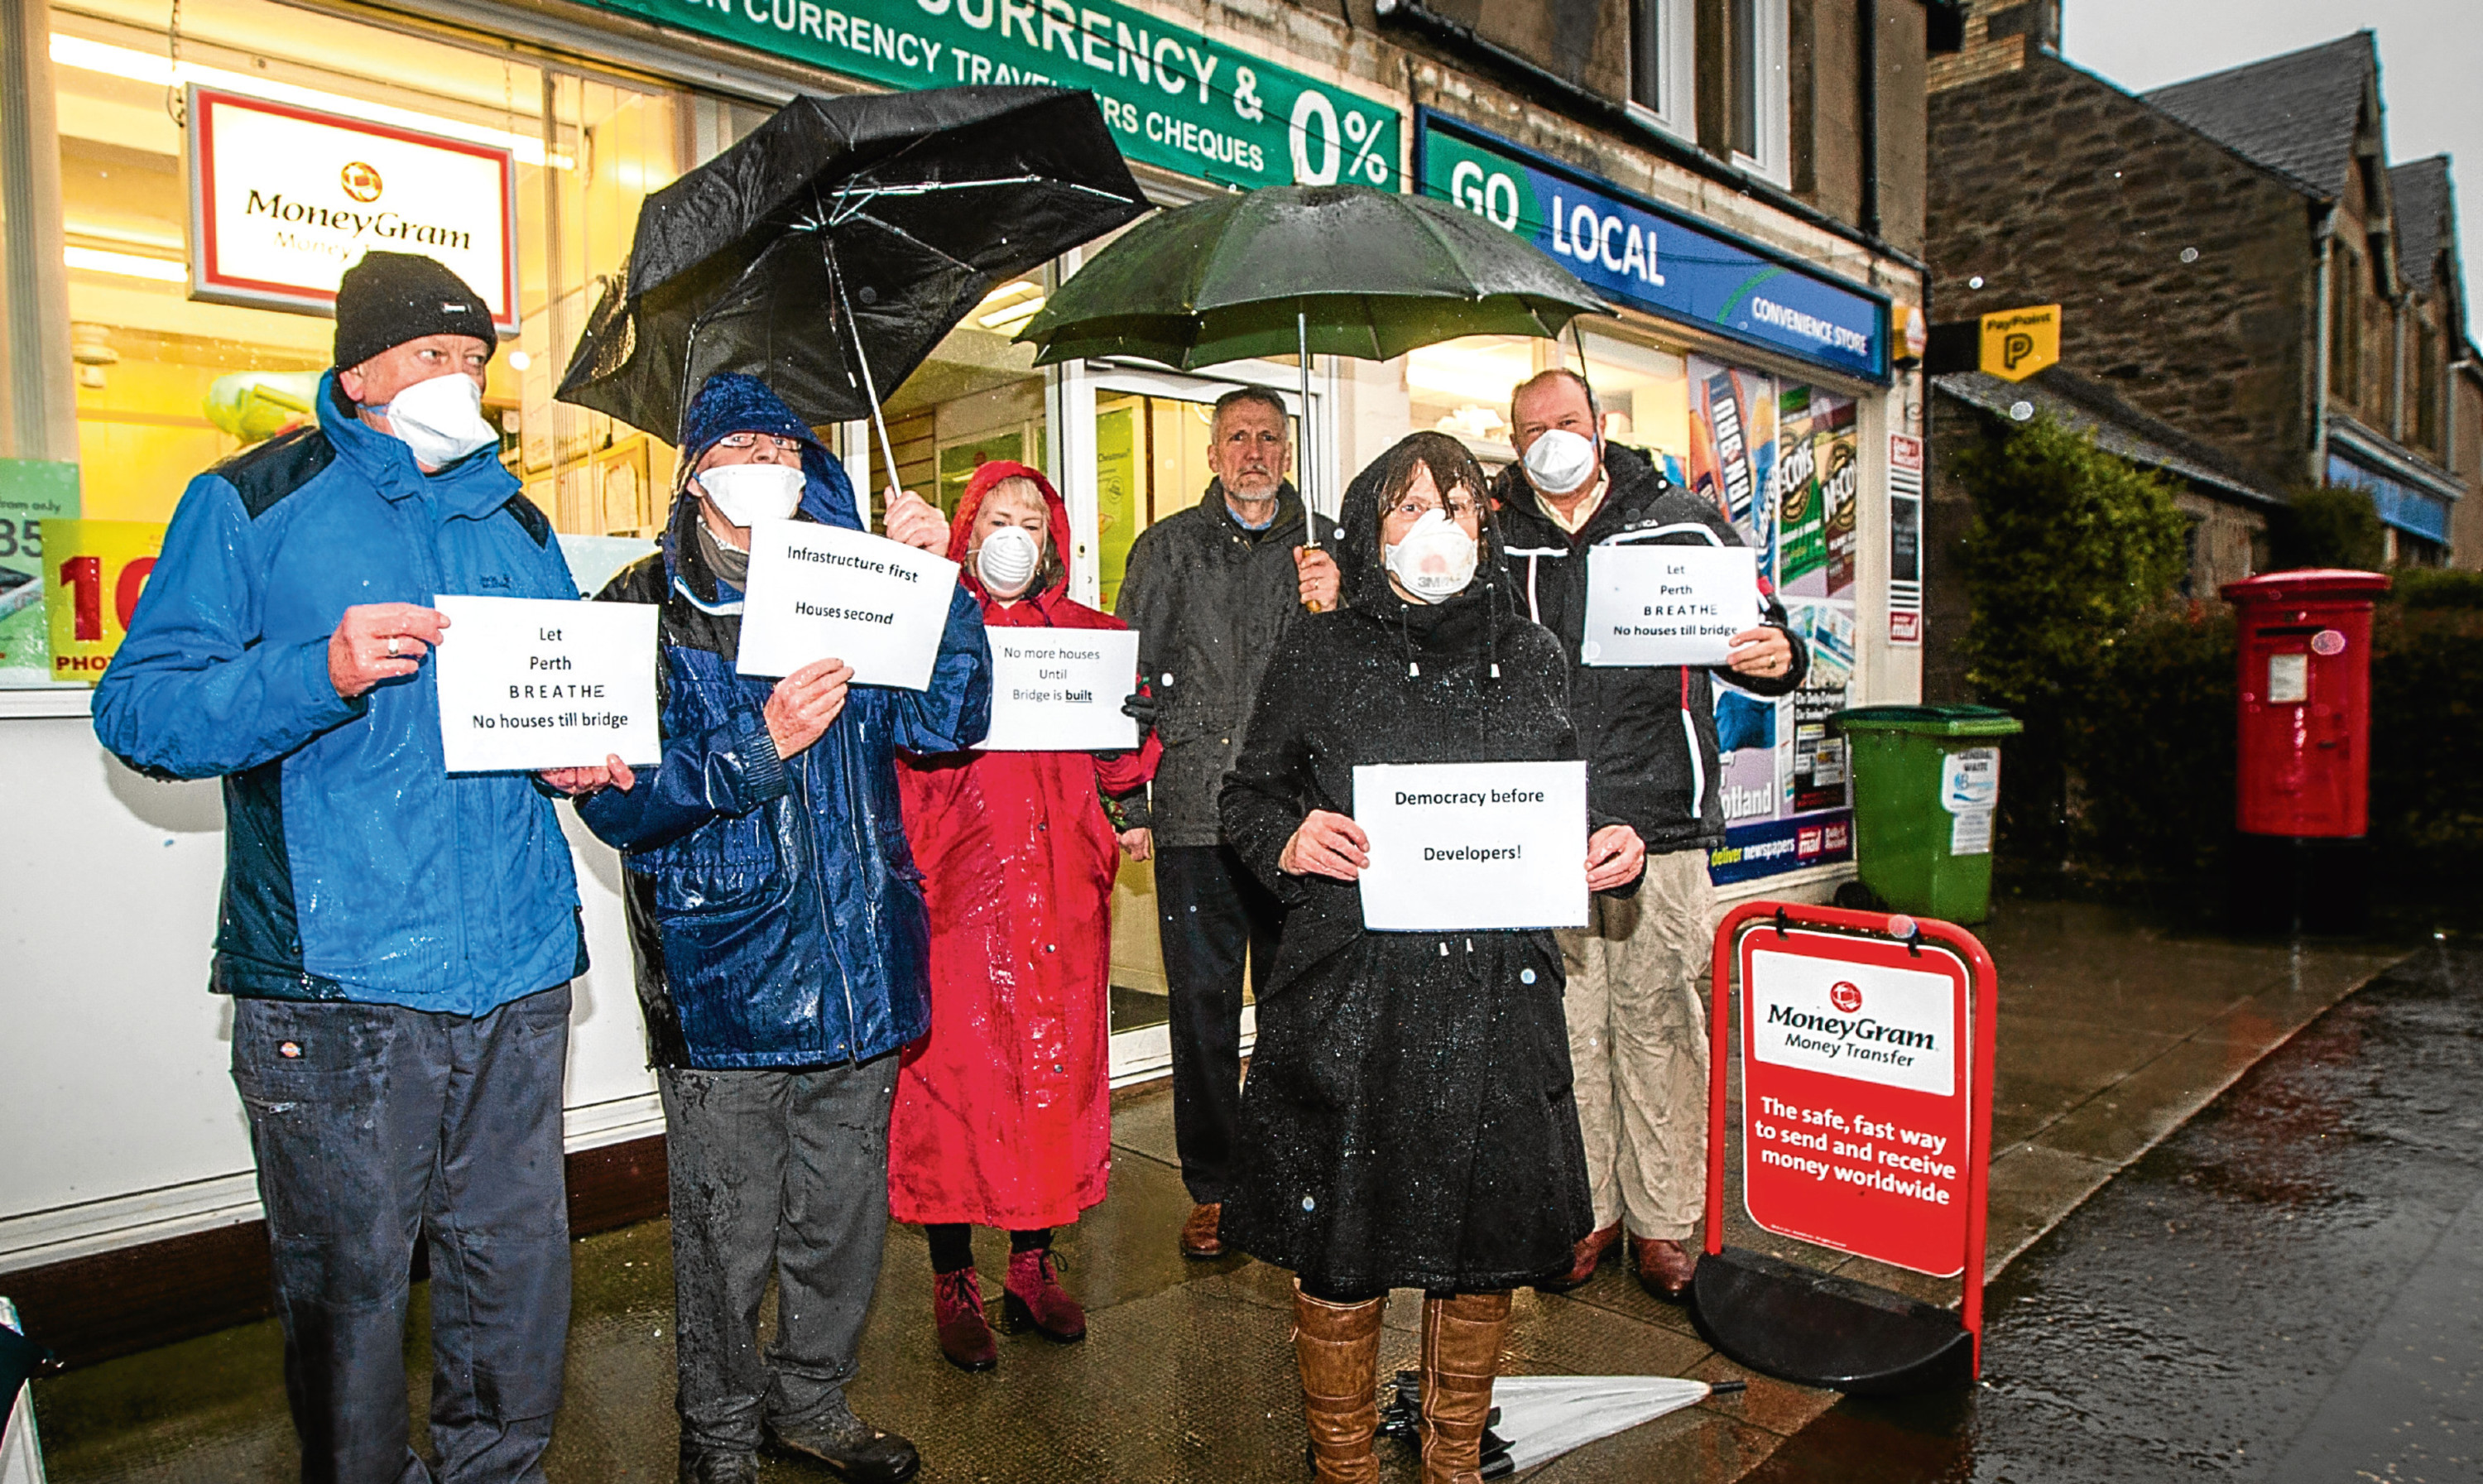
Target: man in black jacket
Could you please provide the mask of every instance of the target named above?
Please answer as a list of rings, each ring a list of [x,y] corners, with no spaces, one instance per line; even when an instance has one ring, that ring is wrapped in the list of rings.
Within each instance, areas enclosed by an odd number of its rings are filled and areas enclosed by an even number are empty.
[[[1164,748],[1152,791],[1161,938],[1168,987],[1176,1140],[1194,1208],[1180,1235],[1184,1256],[1211,1259],[1224,1250],[1217,1230],[1240,1105],[1240,1023],[1245,953],[1255,981],[1273,960],[1279,914],[1275,901],[1223,840],[1217,802],[1224,775],[1234,762],[1262,676],[1286,627],[1310,604],[1323,611],[1339,601],[1333,521],[1314,515],[1316,537],[1295,486],[1283,478],[1291,454],[1286,408],[1272,392],[1247,387],[1220,398],[1211,420],[1210,467],[1215,475],[1198,505],[1159,521],[1140,535],[1131,550],[1115,612],[1140,633],[1140,668],[1157,702],[1155,729]]]
[[[1627,1224],[1640,1282],[1660,1298],[1678,1299],[1695,1262],[1684,1246],[1703,1211],[1708,1042],[1701,1001],[1717,911],[1707,854],[1725,837],[1710,676],[1706,669],[1583,667],[1580,659],[1591,546],[1615,541],[1745,544],[1736,528],[1711,504],[1675,488],[1640,453],[1605,444],[1592,390],[1577,373],[1553,369],[1527,381],[1512,394],[1513,443],[1520,456],[1493,489],[1512,573],[1533,617],[1561,638],[1570,663],[1573,720],[1601,794],[1636,827],[1648,847],[1643,886],[1633,898],[1594,897],[1589,927],[1560,933],[1569,981],[1564,1005],[1597,1230],[1579,1243],[1565,1286],[1584,1283]],[[1783,696],[1801,683],[1808,656],[1772,594],[1762,624],[1733,635],[1729,667],[1734,684],[1760,696]]]

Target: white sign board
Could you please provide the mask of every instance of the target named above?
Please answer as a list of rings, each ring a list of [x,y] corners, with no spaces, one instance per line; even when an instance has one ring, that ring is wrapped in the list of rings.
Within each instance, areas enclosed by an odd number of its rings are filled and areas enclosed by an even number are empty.
[[[451,622],[433,656],[448,772],[530,771],[601,764],[611,754],[633,765],[657,763],[661,755],[656,692],[657,605],[441,596],[432,604]]]
[[[1758,624],[1762,613],[1752,551],[1746,547],[1643,543],[1618,545],[1604,543],[1589,548],[1588,601],[1581,654],[1587,665],[1610,667],[1711,666],[1727,662],[1730,636]]]
[[[1750,1055],[1760,1062],[1855,1078],[1946,1097],[1958,1094],[1954,980],[1948,975],[1761,949],[1751,953]]]
[[[1962,749],[1942,756],[1941,803],[1952,817],[1949,852],[1953,857],[1991,853],[1999,774],[1999,750],[1995,746]]]
[[[806,521],[779,520],[754,523],[736,671],[745,676],[784,676],[814,661],[834,657],[852,667],[854,683],[926,690],[961,568],[944,557],[858,530]]]
[[[1353,817],[1369,836],[1369,865],[1359,877],[1365,927],[1379,931],[1464,931],[1584,926],[1589,919],[1585,866],[1589,835],[1585,762],[1503,762],[1497,763],[1359,766],[1354,769]]]
[[[452,270],[483,299],[502,335],[518,333],[515,164],[511,150],[192,85],[188,96],[187,163],[191,199],[190,295],[197,300],[317,314],[332,314],[339,278],[366,252],[374,250],[429,255]]]
[[[994,666],[991,730],[979,747],[994,751],[1130,751],[1139,746],[1138,724],[1120,709],[1135,688],[1139,635],[1131,630],[998,627],[986,629]]]

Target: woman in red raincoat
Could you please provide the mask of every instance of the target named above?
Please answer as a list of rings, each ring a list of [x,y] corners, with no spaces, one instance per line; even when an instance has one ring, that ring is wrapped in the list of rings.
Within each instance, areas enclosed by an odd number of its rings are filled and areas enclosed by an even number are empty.
[[[895,1219],[923,1224],[932,1245],[936,1326],[943,1354],[961,1368],[979,1371],[998,1364],[969,1245],[972,1224],[1009,1230],[1012,1249],[1004,1288],[1006,1320],[1065,1343],[1084,1337],[1083,1310],[1058,1285],[1049,1236],[1105,1197],[1108,1159],[1108,901],[1120,850],[1141,860],[1151,851],[1143,796],[1161,748],[1152,734],[1132,754],[984,751],[907,758],[898,771],[907,829],[923,877],[931,926],[931,1030],[903,1052],[890,1133],[890,1206]],[[954,516],[948,555],[966,566],[961,581],[981,600],[987,627],[1123,628],[1121,622],[1067,597],[1069,536],[1063,500],[1037,470],[999,461],[977,468]]]

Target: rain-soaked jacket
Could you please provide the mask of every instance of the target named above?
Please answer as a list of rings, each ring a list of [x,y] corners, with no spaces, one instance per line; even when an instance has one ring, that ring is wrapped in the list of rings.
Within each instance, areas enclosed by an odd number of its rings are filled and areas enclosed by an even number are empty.
[[[970,596],[952,599],[927,691],[851,685],[843,710],[816,741],[788,760],[779,758],[762,716],[774,680],[735,676],[742,595],[717,578],[699,552],[697,495],[680,494],[660,550],[616,574],[598,598],[660,604],[662,761],[626,792],[607,790],[579,800],[579,815],[598,835],[624,852],[627,904],[652,1058],[660,1066],[724,1070],[814,1066],[870,1059],[918,1037],[927,1025],[926,927],[921,878],[903,834],[894,772],[895,749],[953,750],[979,740],[989,725],[990,665],[981,622]],[[731,431],[769,432],[803,440],[807,488],[796,518],[861,529],[845,474],[783,405],[751,377],[717,375],[693,403],[683,442],[686,465]]]
[[[1496,549],[1485,552],[1466,591],[1439,605],[1409,604],[1389,587],[1378,558],[1378,464],[1355,479],[1345,499],[1337,548],[1346,606],[1295,623],[1270,662],[1239,762],[1221,791],[1223,826],[1235,850],[1289,906],[1281,947],[1257,1004],[1257,1039],[1243,1098],[1237,1179],[1221,1213],[1225,1239],[1331,1292],[1369,1292],[1394,1286],[1478,1291],[1512,1287],[1563,1264],[1593,1224],[1562,1010],[1563,962],[1551,931],[1374,932],[1363,928],[1360,888],[1321,875],[1286,876],[1278,865],[1284,846],[1311,809],[1351,814],[1356,765],[1577,759],[1563,658],[1555,636],[1524,617]],[[1623,822],[1598,803],[1590,778],[1589,824]]]
[[[898,772],[909,835],[925,875],[931,925],[931,1032],[904,1051],[890,1132],[890,1212],[899,1221],[975,1224],[1023,1231],[1066,1224],[1105,1197],[1109,1147],[1108,1084],[1109,896],[1117,865],[1116,830],[1143,824],[1143,793],[1161,750],[1151,735],[1139,750],[1115,755],[1075,752],[974,752],[903,758]],[[1008,462],[984,464],[970,481],[953,520],[949,556],[965,563],[974,519],[990,487],[1012,475],[1032,478],[1045,497],[1061,575],[1041,591],[1004,607],[984,593],[970,565],[963,581],[979,600],[988,628],[1122,629],[1120,622],[1068,598],[1070,546],[1065,505],[1040,472]]]
[[[570,979],[586,967],[572,860],[550,801],[525,773],[447,774],[434,664],[345,700],[328,676],[328,642],[349,605],[429,602],[440,594],[574,600],[578,595],[549,524],[490,450],[425,476],[404,442],[361,423],[330,372],[319,384],[320,423],[268,440],[198,476],[183,494],[124,641],[93,697],[94,731],[107,750],[151,777],[222,778],[227,815],[227,864],[210,987],[242,997],[377,1002],[471,1017]]]

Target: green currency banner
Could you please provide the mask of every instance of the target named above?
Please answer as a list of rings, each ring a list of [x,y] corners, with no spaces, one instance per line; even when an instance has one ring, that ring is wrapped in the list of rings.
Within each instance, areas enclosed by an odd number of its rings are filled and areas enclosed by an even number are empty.
[[[1245,50],[1110,0],[846,0],[841,7],[809,0],[591,0],[601,7],[898,89],[965,85],[1049,85],[1091,90],[1130,159],[1238,187],[1347,182],[1400,190],[1400,118],[1397,109],[1273,65]]]

